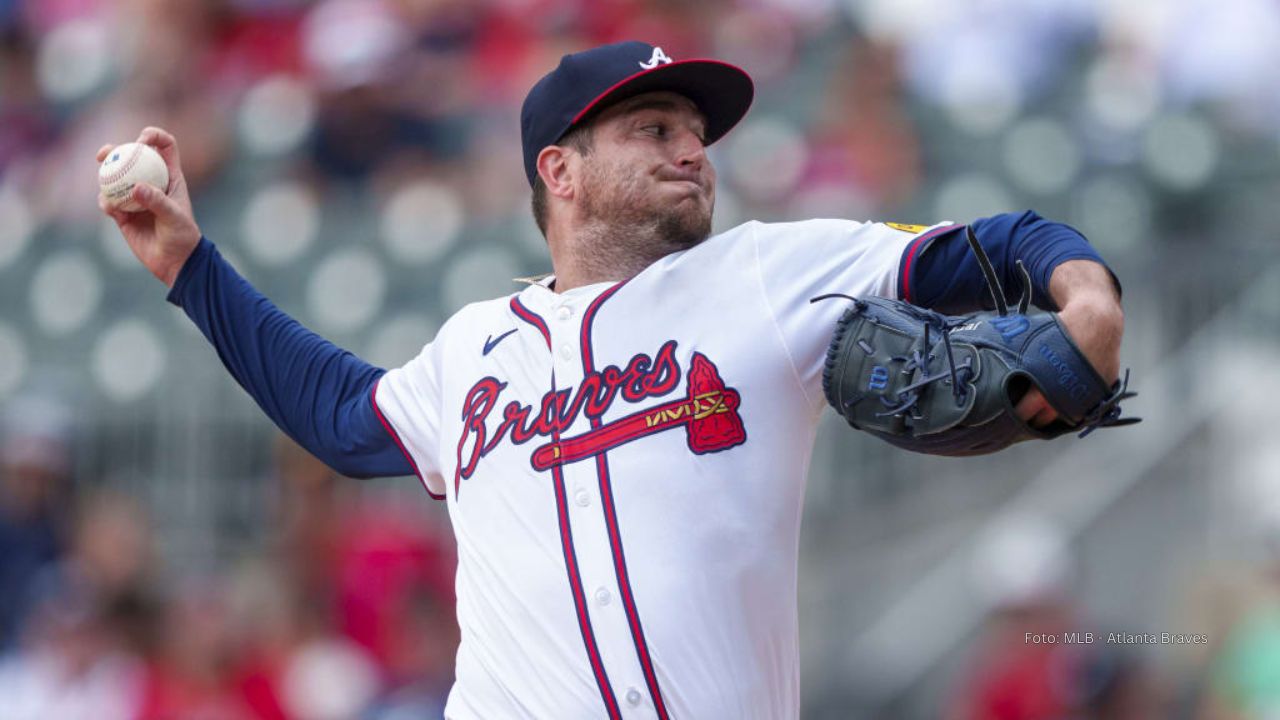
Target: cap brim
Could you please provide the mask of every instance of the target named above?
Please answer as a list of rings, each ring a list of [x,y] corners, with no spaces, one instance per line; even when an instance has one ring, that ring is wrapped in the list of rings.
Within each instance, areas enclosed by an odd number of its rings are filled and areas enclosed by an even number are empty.
[[[713,59],[692,59],[661,64],[651,69],[644,69],[618,82],[593,99],[572,121],[565,131],[592,117],[615,103],[643,93],[661,91],[674,92],[690,98],[706,118],[706,144],[710,145],[728,133],[748,112],[754,96],[754,85],[749,75],[737,66]]]

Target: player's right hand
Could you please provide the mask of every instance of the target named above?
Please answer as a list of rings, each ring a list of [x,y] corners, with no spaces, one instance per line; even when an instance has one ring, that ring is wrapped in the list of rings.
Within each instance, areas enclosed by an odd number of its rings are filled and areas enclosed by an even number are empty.
[[[132,188],[131,197],[145,209],[140,212],[124,212],[110,206],[100,193],[98,199],[99,208],[115,221],[130,249],[149,271],[171,288],[181,269],[199,242],[201,233],[195,221],[187,185],[181,169],[177,144],[173,136],[162,128],[146,127],[136,141],[154,147],[166,163],[169,176],[169,188],[157,188],[141,183]],[[105,145],[96,152],[99,165],[115,146]]]

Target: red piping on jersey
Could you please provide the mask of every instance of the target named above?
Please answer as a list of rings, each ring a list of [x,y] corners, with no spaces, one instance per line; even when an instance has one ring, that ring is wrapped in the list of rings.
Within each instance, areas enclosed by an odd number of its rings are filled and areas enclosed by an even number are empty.
[[[513,296],[510,303],[511,309],[519,318],[532,325],[539,330],[545,341],[549,350],[551,349],[551,342],[548,327],[543,319],[528,309],[519,301],[518,297]]]
[[[598,688],[611,720],[621,718],[619,707],[598,650],[587,609],[585,596],[577,563],[570,522],[562,467],[558,466],[552,469],[563,554],[576,610],[580,630]],[[554,442],[559,442],[559,431],[553,431],[552,438]]]
[[[419,479],[431,498],[438,501],[445,501],[445,495],[432,492],[412,456],[397,433],[382,413],[376,401],[376,390],[381,380],[381,376],[375,382],[370,394],[370,401],[375,415],[409,463],[414,473]]]
[[[568,506],[562,467],[558,466],[552,468],[553,481],[561,539],[567,574],[585,649],[603,702],[611,720],[620,719],[621,715],[618,704],[598,650],[590,620],[577,562],[568,512]],[[520,318],[540,331],[550,351],[551,345],[548,327],[542,318],[523,306],[517,297],[513,297],[510,304],[512,311]],[[557,444],[560,439],[559,431],[553,427],[552,442]],[[551,381],[552,391],[555,392],[555,376],[553,371]]]
[[[954,230],[964,226],[960,225],[949,225],[936,228],[918,237],[911,242],[906,253],[906,257],[902,265],[901,280],[901,290],[900,299],[912,303],[910,281],[912,267],[917,254],[935,238],[944,232]]]
[[[611,485],[606,453],[601,451],[596,457],[597,470],[603,510],[609,537],[619,589],[640,665],[658,716],[662,720],[670,720],[659,687],[629,580]],[[624,286],[624,281],[605,291],[590,304],[584,313],[581,330],[581,342],[584,373],[589,374],[595,372],[591,342],[591,329],[596,313],[602,304]],[[597,417],[591,417],[591,425],[593,429],[599,428],[603,422]]]

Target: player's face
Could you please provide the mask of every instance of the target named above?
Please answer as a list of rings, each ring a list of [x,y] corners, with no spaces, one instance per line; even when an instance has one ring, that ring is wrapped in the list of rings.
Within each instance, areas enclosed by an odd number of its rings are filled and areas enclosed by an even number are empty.
[[[704,149],[705,121],[693,102],[670,91],[641,94],[609,108],[598,117],[593,127],[592,151],[583,159],[583,181],[580,187],[583,215],[589,220],[618,225],[621,232],[630,228],[648,228],[654,230],[658,239],[675,250],[695,246],[710,234],[716,175]]]

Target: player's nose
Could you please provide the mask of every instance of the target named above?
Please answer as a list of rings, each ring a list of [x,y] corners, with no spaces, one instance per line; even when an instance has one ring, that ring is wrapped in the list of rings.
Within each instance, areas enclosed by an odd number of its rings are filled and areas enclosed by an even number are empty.
[[[698,135],[691,131],[685,131],[680,134],[676,147],[677,152],[676,163],[680,168],[698,169],[707,163],[706,148]]]

